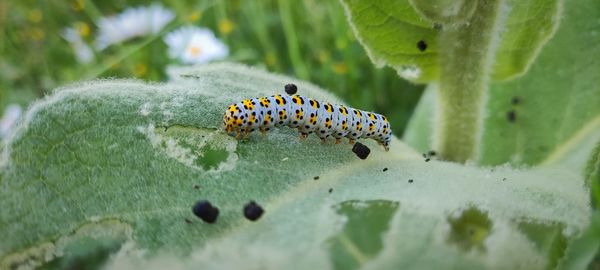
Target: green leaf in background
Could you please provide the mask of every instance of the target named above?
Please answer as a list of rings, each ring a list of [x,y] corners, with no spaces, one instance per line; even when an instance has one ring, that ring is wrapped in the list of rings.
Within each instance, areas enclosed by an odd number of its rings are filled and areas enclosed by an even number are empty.
[[[591,188],[591,195],[595,210],[592,216],[590,225],[582,234],[575,239],[567,251],[565,258],[561,263],[561,268],[570,270],[585,269],[596,269],[600,268],[600,212],[598,208],[600,204],[600,143],[596,145],[585,169],[585,174],[586,182]]]
[[[593,214],[590,226],[578,237],[574,240],[571,246],[568,250],[565,258],[560,265],[561,269],[575,270],[584,269],[597,269],[600,264],[600,212],[597,211]]]
[[[412,117],[407,126],[402,140],[417,150],[424,152],[428,151],[433,148],[434,142],[434,136],[433,131],[436,114],[435,110],[436,96],[436,92],[437,88],[435,84],[430,84],[425,90],[414,111]]]
[[[561,25],[554,37],[544,49],[528,73],[523,77],[507,82],[492,84],[486,118],[484,124],[483,144],[480,159],[483,164],[498,164],[510,161],[522,164],[531,164],[556,161],[567,152],[568,148],[587,139],[589,146],[600,140],[600,86],[597,82],[600,78],[600,64],[590,55],[600,55],[600,37],[597,33],[600,22],[596,19],[600,14],[600,3],[596,1],[567,1],[565,5],[565,9]],[[514,110],[517,119],[514,123],[507,121],[507,114]],[[586,158],[573,163],[584,166]],[[513,98],[518,98],[517,104],[513,104]]]
[[[434,1],[412,0],[395,1],[341,0],[347,12],[350,23],[353,27],[354,31],[374,63],[378,66],[388,65],[396,69],[403,78],[416,82],[429,82],[437,80],[439,75],[439,47],[449,45],[439,43],[438,36],[444,27],[464,23],[471,17],[478,5],[485,5],[488,1],[458,1],[438,0]],[[502,23],[499,30],[501,33],[493,46],[497,47],[495,56],[488,60],[494,62],[492,79],[501,80],[523,74],[535,58],[538,52],[551,36],[558,25],[562,2],[557,0],[551,1],[542,0],[528,1],[500,1],[498,7]],[[417,44],[421,39],[427,43],[426,50],[420,51]],[[469,59],[464,55],[456,55],[458,59]],[[464,42],[458,39],[454,42]],[[435,24],[440,23],[439,29]]]
[[[525,73],[539,51],[557,28],[560,16],[561,2],[540,0],[526,2],[498,0],[464,1],[452,2],[443,0],[429,1],[383,1],[343,0],[349,20],[357,36],[377,66],[390,65],[403,77],[414,82],[437,82],[438,86],[436,126],[434,136],[439,156],[445,160],[463,163],[475,159],[480,150],[480,143],[483,130],[481,126],[490,81],[502,80]]]
[[[586,184],[591,187],[591,194],[592,200],[595,204],[595,208],[600,208],[600,148],[600,143],[598,143],[590,156],[586,167],[584,176],[586,181]]]
[[[220,131],[223,112],[228,104],[247,98],[281,93],[283,84],[292,82],[298,85],[300,94],[334,102],[340,101],[309,84],[236,65],[219,64],[195,68],[171,69],[173,80],[169,83],[152,85],[131,81],[96,81],[68,87],[33,105],[20,126],[4,144],[1,165],[0,267],[97,265],[104,259],[108,267],[130,269],[164,268],[195,269],[199,267],[229,269],[249,268],[266,269],[387,269],[482,268],[513,269],[526,264],[530,270],[551,267],[556,260],[553,254],[564,254],[564,246],[530,236],[522,227],[523,222],[555,224],[565,230],[547,230],[570,241],[589,224],[590,205],[583,178],[578,172],[550,166],[525,170],[506,167],[481,168],[437,161],[425,162],[417,152],[394,139],[390,152],[385,152],[372,141],[365,142],[373,151],[367,160],[357,159],[348,144],[321,144],[315,136],[300,142],[295,131],[287,128],[273,130],[266,136],[254,134],[246,141],[238,141]],[[191,207],[199,199],[209,199],[221,212],[216,224],[207,224],[192,216]],[[245,220],[241,207],[250,200],[255,200],[266,209],[264,216],[256,222]]]
[[[559,26],[564,0],[530,0],[526,1],[514,0],[506,0],[502,12],[508,13],[500,16],[506,16],[503,29],[501,29],[500,39],[496,53],[491,77],[495,80],[504,80],[525,74],[538,55],[540,51],[555,32]]]
[[[589,154],[595,143],[600,140],[600,86],[596,83],[600,77],[600,64],[591,56],[600,54],[600,36],[596,33],[600,24],[596,19],[600,14],[600,4],[596,1],[572,1],[566,3],[560,28],[540,53],[539,57],[525,76],[510,81],[494,83],[491,85],[478,162],[489,165],[494,165],[509,162],[516,164],[532,164],[565,162],[574,169],[578,168],[582,169],[589,155],[583,153],[574,156],[579,159],[569,158],[576,148]],[[432,85],[424,95],[405,133],[405,139],[411,145],[422,151],[432,148],[432,128],[436,86]],[[508,114],[514,114],[515,122],[508,120]]]
[[[406,79],[416,82],[428,82],[436,79],[439,72],[437,35],[437,31],[433,27],[433,23],[423,19],[412,7],[408,0],[400,1],[387,0],[383,1],[342,0],[349,21],[353,28],[355,34],[376,66],[381,67],[385,65],[391,66],[398,71],[399,75]],[[421,40],[427,43],[426,51],[421,52],[416,44]]]

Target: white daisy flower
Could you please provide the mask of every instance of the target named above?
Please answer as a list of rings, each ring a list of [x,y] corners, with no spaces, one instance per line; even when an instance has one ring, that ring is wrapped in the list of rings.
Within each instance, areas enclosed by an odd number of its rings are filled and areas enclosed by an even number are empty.
[[[72,28],[67,28],[62,32],[62,37],[67,40],[74,51],[76,57],[79,62],[85,64],[90,63],[94,58],[94,54],[92,50],[83,40],[80,34],[76,29]]]
[[[6,107],[6,108],[2,117],[0,120],[0,138],[2,138],[6,137],[15,125],[17,121],[21,116],[22,114],[22,110],[20,106],[16,104],[11,104]]]
[[[225,58],[229,53],[229,49],[224,43],[217,39],[211,30],[205,28],[201,28],[193,26],[185,26],[187,27],[182,27],[166,35],[163,39],[168,46],[169,50],[169,56],[172,58],[177,59],[186,64],[199,64],[211,61]]]
[[[96,42],[96,46],[100,51],[111,45],[130,39],[151,34],[156,34],[162,30],[167,24],[175,18],[175,14],[171,11],[158,4],[154,4],[147,7],[142,7],[128,8],[121,13],[115,16],[101,18],[98,22],[99,33]]]

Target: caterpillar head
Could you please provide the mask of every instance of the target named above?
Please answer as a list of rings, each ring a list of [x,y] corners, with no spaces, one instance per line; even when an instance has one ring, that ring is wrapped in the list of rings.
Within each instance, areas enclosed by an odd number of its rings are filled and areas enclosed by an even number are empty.
[[[386,151],[389,151],[389,146],[392,139],[392,133],[391,126],[388,120],[385,116],[381,116],[384,121],[382,136],[381,141]]]
[[[382,144],[387,152],[388,150],[389,152],[389,146],[391,142],[392,138],[392,133],[391,129],[387,129],[384,136],[382,140]]]
[[[245,120],[245,117],[240,108],[237,104],[233,104],[231,105],[230,105],[225,113],[223,118],[223,122],[225,129],[226,133],[231,133],[240,129],[240,127],[244,124]]]
[[[389,151],[389,147],[391,140],[391,136],[387,138],[382,142],[382,144],[384,147],[385,151]]]

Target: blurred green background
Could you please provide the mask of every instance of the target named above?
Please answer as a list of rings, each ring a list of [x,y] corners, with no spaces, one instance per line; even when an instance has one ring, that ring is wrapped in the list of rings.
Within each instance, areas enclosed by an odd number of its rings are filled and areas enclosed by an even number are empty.
[[[262,67],[272,72],[290,75],[313,83],[330,90],[354,107],[378,112],[390,116],[395,134],[401,134],[422,91],[422,86],[410,84],[402,79],[390,68],[377,69],[371,62],[365,51],[356,39],[345,17],[343,8],[337,0],[313,0],[299,1],[285,0],[253,1],[190,1],[172,0],[159,2],[127,0],[90,1],[92,0],[0,0],[0,28],[3,34],[0,43],[0,108],[3,113],[6,104],[17,103],[24,105],[51,92],[55,87],[76,81],[107,77],[125,78],[134,77],[149,81],[162,81],[166,79],[165,70],[167,64],[177,64],[167,57],[167,47],[161,38],[168,32],[185,25],[194,25],[212,29],[217,37],[229,46],[230,54],[226,61],[234,61]],[[92,45],[98,30],[97,23],[101,17],[114,15],[130,7],[145,6],[158,2],[176,14],[176,18],[172,21],[158,34],[126,41],[95,54],[95,58],[90,64],[79,64],[69,43],[60,35],[65,28],[74,27],[88,44]]]

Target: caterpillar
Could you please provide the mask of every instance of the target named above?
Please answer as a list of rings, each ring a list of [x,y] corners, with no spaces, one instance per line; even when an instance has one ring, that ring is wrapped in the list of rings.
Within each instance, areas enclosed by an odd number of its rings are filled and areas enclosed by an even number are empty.
[[[264,134],[274,127],[286,126],[298,129],[301,139],[306,138],[309,134],[314,133],[325,143],[329,137],[335,138],[335,143],[340,143],[340,139],[345,137],[349,139],[349,144],[354,144],[355,140],[361,138],[370,138],[376,141],[388,151],[392,136],[391,127],[386,117],[377,113],[369,112],[317,100],[299,95],[274,95],[267,97],[246,99],[230,105],[224,114],[223,121],[226,132],[231,135],[235,135],[237,139],[248,137],[249,133],[258,130]]]

